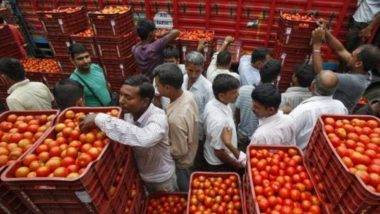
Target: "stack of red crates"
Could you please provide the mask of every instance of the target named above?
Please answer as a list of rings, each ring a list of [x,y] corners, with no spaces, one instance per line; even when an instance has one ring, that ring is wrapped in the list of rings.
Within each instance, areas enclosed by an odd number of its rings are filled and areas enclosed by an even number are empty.
[[[11,57],[15,58],[20,59],[24,58],[25,56],[23,53],[22,47],[19,46],[15,40],[15,38],[12,33],[11,28],[8,24],[4,24],[0,25],[0,50],[1,50],[0,54],[0,58],[3,57]]]
[[[135,30],[131,8],[126,6],[121,7],[107,6],[100,11],[90,12],[89,17],[94,31],[96,44],[97,44],[98,48],[99,57],[107,76],[107,80],[111,85],[111,90],[119,90],[125,79],[136,73],[136,66],[132,52],[132,47],[138,42]]]
[[[275,45],[274,52],[275,58],[282,60],[282,67],[280,77],[278,84],[280,91],[285,91],[289,87],[293,73],[297,64],[301,64],[305,62],[310,56],[311,52],[311,47],[310,40],[312,31],[317,27],[316,22],[312,20],[308,20],[302,21],[291,19],[285,18],[286,14],[282,13],[279,20],[278,26],[276,46]],[[310,17],[305,13],[298,13],[302,16]]]

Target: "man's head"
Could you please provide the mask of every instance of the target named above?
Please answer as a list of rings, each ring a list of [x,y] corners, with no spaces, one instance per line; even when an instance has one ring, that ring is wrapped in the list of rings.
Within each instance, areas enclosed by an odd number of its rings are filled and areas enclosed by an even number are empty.
[[[352,55],[352,59],[349,63],[349,65],[353,70],[354,71],[360,71],[364,73],[365,73],[379,66],[380,58],[380,52],[379,48],[373,45],[367,44],[366,45],[362,45],[353,51]]]
[[[256,115],[259,118],[264,118],[269,117],[277,113],[279,107],[281,102],[281,95],[277,89],[273,84],[268,83],[264,83],[259,85],[253,90],[251,95],[252,99],[252,110]]]
[[[15,83],[15,82],[19,82],[25,80],[25,73],[24,68],[20,61],[18,59],[5,57],[4,58],[0,58],[0,73],[1,77],[5,80],[6,84],[11,85]]]
[[[231,65],[231,53],[229,51],[225,50],[220,52],[219,52],[217,56],[216,64],[218,68],[223,69],[230,69]]]
[[[311,85],[311,90],[315,95],[322,96],[332,96],[335,92],[337,88],[339,81],[338,77],[337,76],[334,72],[330,71],[323,71],[317,75],[313,81]]]
[[[146,19],[141,19],[143,20],[139,20],[137,24],[137,33],[141,40],[150,42],[154,40],[155,36],[155,32],[156,28],[155,24],[151,21]]]
[[[238,90],[240,86],[240,84],[239,80],[232,76],[228,74],[221,74],[217,75],[213,82],[212,87],[215,98],[217,99],[224,104],[233,103],[235,102],[239,94]]]
[[[175,64],[171,63],[165,63],[161,65],[160,65],[155,68],[153,72],[155,75],[155,81],[157,86],[158,92],[159,92],[161,96],[169,97],[170,98],[174,92],[176,92],[181,89],[181,88],[183,81],[183,76],[182,72],[179,67]]]
[[[380,95],[378,95],[378,96],[369,101],[369,106],[375,115],[378,117],[380,116]]]
[[[77,43],[73,43],[69,48],[69,55],[70,53],[72,63],[77,67],[80,72],[84,72],[85,73],[89,72],[90,67],[91,63],[91,59],[90,54],[83,44]]]
[[[264,48],[258,48],[254,50],[253,51],[251,57],[251,65],[259,70],[261,70],[264,65],[266,61],[270,59],[270,53],[268,49]]]
[[[180,56],[178,48],[171,46],[167,46],[163,51],[164,62],[166,63],[170,63],[179,64],[180,62]]]
[[[203,55],[200,53],[196,51],[192,51],[186,55],[185,67],[186,67],[187,74],[189,78],[189,81],[194,83],[199,77],[202,73],[203,72],[205,59]]]
[[[309,64],[302,64],[297,67],[292,77],[292,85],[295,86],[306,87],[310,87],[311,84],[315,77],[313,66]]]
[[[132,76],[125,81],[120,90],[120,97],[119,101],[120,105],[123,109],[124,112],[129,113],[133,115],[141,115],[149,106],[154,96],[155,91],[153,86],[147,77],[142,75],[136,75]]]
[[[63,110],[70,107],[77,106],[85,106],[84,103],[84,90],[82,85],[76,81],[69,79],[65,79],[60,81],[54,86],[53,92],[57,105],[60,110]]]
[[[281,69],[281,64],[278,60],[270,59],[264,65],[260,71],[261,81],[263,83],[272,83],[276,81],[280,73]]]

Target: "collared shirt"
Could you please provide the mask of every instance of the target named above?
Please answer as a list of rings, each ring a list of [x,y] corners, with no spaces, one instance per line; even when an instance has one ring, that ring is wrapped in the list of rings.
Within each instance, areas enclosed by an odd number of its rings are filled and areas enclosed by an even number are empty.
[[[138,169],[143,180],[147,182],[157,183],[167,181],[175,172],[175,164],[170,153],[170,146],[168,140],[168,132],[169,128],[167,118],[165,112],[151,104],[135,123],[131,114],[126,114],[124,120],[113,117],[106,114],[98,114],[95,119],[96,125],[111,139],[122,144],[132,146]]]
[[[240,133],[249,138],[251,138],[252,135],[257,128],[257,127],[259,123],[258,119],[252,110],[252,99],[251,94],[255,87],[251,85],[246,85],[239,88],[239,95],[235,103],[236,110],[237,109],[239,109],[240,113],[240,122],[238,125],[239,134]]]
[[[109,93],[105,76],[103,70],[99,65],[95,64],[91,64],[89,73],[82,73],[75,69],[73,73],[70,75],[70,79],[74,80],[80,83],[84,88],[84,97],[86,106],[96,107],[103,106],[108,106],[111,102],[111,98]],[[91,89],[87,88],[90,87]]]
[[[167,108],[167,112],[169,127],[169,136],[171,148],[171,153],[176,163],[176,166],[181,169],[188,168],[192,166],[198,147],[198,124],[199,120],[198,109],[197,105],[193,97],[192,93],[183,90],[183,94],[173,102],[169,104]]]
[[[312,97],[312,93],[311,92],[308,88],[304,87],[289,87],[285,92],[281,94],[281,103],[280,108],[282,108],[286,106],[290,107],[291,111],[293,109],[300,104],[300,103],[309,98]]]
[[[251,56],[249,55],[245,55],[240,58],[240,60],[238,69],[239,75],[240,73],[241,85],[257,85],[260,83],[261,79],[260,74],[258,69],[254,68],[251,64]]]
[[[356,22],[359,22],[368,23],[372,21],[374,16],[379,12],[380,12],[380,1],[378,0],[362,0],[358,8],[354,14],[353,17]]]
[[[334,95],[334,99],[340,100],[347,108],[349,112],[351,112],[363,94],[370,83],[369,76],[368,74],[341,74],[337,73],[337,74],[339,81],[337,89]]]
[[[213,56],[209,66],[207,70],[207,79],[212,83],[216,76],[220,74],[228,74],[236,78],[240,81],[240,77],[239,74],[229,71],[231,70],[225,69],[221,69],[217,68],[217,64],[216,64],[218,52],[216,52]]]
[[[158,39],[151,43],[141,43],[141,42],[132,47],[132,52],[134,56],[137,65],[143,74],[144,74],[153,79],[153,71],[155,67],[163,63],[163,56],[162,52],[165,47],[169,41],[170,34],[169,36],[169,34],[159,39]]]
[[[306,148],[315,125],[319,117],[323,114],[348,114],[348,111],[341,101],[332,98],[332,96],[314,96],[304,101],[299,105],[289,114],[293,119],[296,126],[296,143],[299,148],[304,149]]]
[[[229,150],[223,143],[221,139],[221,134],[224,127],[230,127],[232,130],[232,145],[237,149],[237,137],[236,130],[233,118],[233,114],[231,108],[214,98],[206,106],[204,113],[204,125],[206,134],[206,138],[204,146],[204,156],[207,162],[211,165],[220,165],[224,163],[215,155],[214,150],[217,149],[217,150],[224,149],[228,154],[232,158],[236,159],[232,153]]]
[[[292,117],[285,115],[282,111],[278,111],[277,113],[269,117],[265,118],[259,120],[259,126],[252,136],[251,140],[251,144],[256,145],[296,145],[295,138],[296,134],[295,129],[295,125]]]
[[[187,73],[186,68],[184,64],[178,64],[178,66],[181,70],[183,75],[185,75]]]
[[[54,98],[50,91],[48,87],[42,83],[38,82],[32,82],[28,79],[15,83],[7,91],[9,95],[6,99],[7,107],[8,105],[9,110],[15,110],[19,111],[30,110],[46,110],[52,108],[51,102],[55,99]]]

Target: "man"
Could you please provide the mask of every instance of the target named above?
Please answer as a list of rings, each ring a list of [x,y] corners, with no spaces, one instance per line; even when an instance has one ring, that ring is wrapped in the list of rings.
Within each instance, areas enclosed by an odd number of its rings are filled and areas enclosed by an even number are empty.
[[[239,80],[228,74],[219,74],[215,79],[213,83],[213,91],[215,98],[210,101],[206,106],[204,113],[204,123],[206,135],[206,139],[204,147],[204,156],[208,165],[207,169],[211,171],[224,171],[239,170],[244,167],[244,163],[241,161],[241,157],[233,151],[224,145],[221,134],[224,127],[228,127],[232,129],[232,138],[230,143],[235,150],[237,147],[237,139],[235,126],[233,118],[233,114],[229,104],[235,102],[238,96]],[[244,157],[244,154],[240,155]]]
[[[190,169],[193,165],[194,160],[198,147],[198,108],[191,92],[181,89],[183,81],[183,76],[181,70],[177,65],[170,63],[166,63],[156,67],[154,70],[158,90],[160,95],[170,98],[170,103],[166,110],[169,126],[169,137],[171,148],[171,152],[176,164],[177,183],[180,191],[187,192],[189,188],[190,173]]]
[[[177,187],[174,162],[170,153],[170,146],[168,140],[168,134],[169,128],[167,118],[164,111],[154,106],[151,102],[154,96],[154,88],[147,77],[140,75],[135,75],[126,80],[120,90],[120,104],[126,114],[124,120],[112,117],[102,113],[89,115],[81,122],[80,127],[82,131],[87,131],[97,127],[103,131],[108,137],[116,142],[127,145],[132,146],[137,165],[138,170],[149,192],[163,191],[168,192],[176,191]]]
[[[72,63],[74,64],[76,68],[72,74],[70,75],[70,79],[79,82],[84,88],[84,97],[86,106],[97,107],[103,106],[107,106],[111,105],[111,98],[109,90],[107,84],[106,78],[102,68],[99,65],[92,63],[91,59],[90,54],[83,45],[79,43],[75,43],[69,47],[69,51],[71,58]]]
[[[23,67],[20,61],[16,59],[12,58],[0,58],[0,74],[6,87],[9,87],[7,91],[9,95],[6,99],[6,102],[9,110],[19,111],[32,110],[44,110],[51,109],[54,98],[50,91],[48,87],[42,83],[38,82],[32,82],[25,77],[25,72]]]
[[[334,95],[334,98],[342,101],[349,111],[350,113],[363,94],[370,83],[371,75],[375,74],[372,70],[376,69],[377,65],[380,60],[380,50],[376,47],[372,45],[363,45],[354,50],[352,54],[347,51],[339,40],[338,40],[327,30],[321,27],[320,27],[312,32],[313,48],[313,57],[314,69],[317,74],[322,71],[322,65],[323,61],[321,55],[321,48],[323,39],[327,40],[327,43],[340,58],[345,62],[346,62],[351,69],[352,73],[337,74],[339,81],[338,87]]]
[[[258,85],[260,82],[260,71],[265,63],[265,62],[271,58],[268,49],[264,48],[258,48],[253,51],[251,56],[247,55],[242,56],[240,59],[238,70],[240,75],[242,85]]]
[[[207,70],[207,78],[210,82],[214,82],[213,81],[217,75],[222,74],[228,74],[234,77],[239,80],[240,80],[240,78],[239,74],[230,71],[231,63],[231,54],[227,49],[232,42],[233,44],[234,38],[230,36],[227,36],[220,49],[214,55]]]
[[[301,103],[303,101],[311,97],[312,94],[309,88],[315,76],[313,66],[308,64],[304,64],[298,66],[292,76],[292,80],[291,85],[282,95],[280,108],[284,113],[288,113]]]
[[[167,63],[173,63],[178,65],[178,66],[181,70],[183,74],[186,74],[185,64],[180,64],[180,55],[179,51],[177,47],[175,47],[168,45],[163,51],[164,62]]]
[[[281,102],[281,96],[279,92],[274,85],[269,83],[265,83],[257,86],[252,93],[252,98],[253,102],[252,106],[252,110],[259,119],[259,126],[253,134],[251,138],[251,144],[256,145],[295,145],[295,127],[293,119],[288,115],[283,114],[283,112],[279,110],[279,106]]]
[[[154,23],[149,20],[143,19],[138,22],[137,27],[137,33],[141,40],[141,42],[132,47],[132,51],[138,67],[141,71],[141,72],[147,76],[152,80],[154,76],[152,72],[155,67],[163,63],[164,59],[162,53],[167,44],[176,39],[181,33],[177,30],[171,30],[168,34],[163,37],[159,39],[155,40],[155,33],[156,27]]]
[[[69,79],[63,79],[65,80],[60,80],[55,86],[53,90],[53,92],[57,106],[60,110],[63,110],[70,107],[77,106],[85,106],[84,103],[84,94],[83,90],[84,90],[83,86],[79,83],[73,80]]]
[[[280,61],[272,59],[269,59],[264,65],[260,71],[261,84],[262,83],[267,83],[276,84],[278,80],[281,70],[281,65]]]
[[[380,91],[377,96],[378,97],[376,97],[372,99],[364,106],[355,112],[355,114],[362,115],[368,115],[375,116],[379,118],[380,118]]]
[[[366,40],[370,38],[374,28],[380,24],[380,1],[376,0],[361,0],[357,9],[349,23],[349,30],[347,34],[347,43],[346,47],[350,52],[354,51],[357,47],[366,42]],[[375,44],[379,45],[380,39],[380,35],[377,35],[377,38],[375,38]]]
[[[305,149],[309,141],[311,135],[313,131],[315,125],[319,117],[323,114],[348,114],[348,111],[341,101],[337,100],[332,97],[336,90],[338,86],[339,79],[335,73],[331,71],[323,71],[317,75],[311,86],[311,90],[314,96],[304,101],[293,110],[289,115],[294,119],[294,123],[296,126],[296,142],[297,146],[301,149]]]

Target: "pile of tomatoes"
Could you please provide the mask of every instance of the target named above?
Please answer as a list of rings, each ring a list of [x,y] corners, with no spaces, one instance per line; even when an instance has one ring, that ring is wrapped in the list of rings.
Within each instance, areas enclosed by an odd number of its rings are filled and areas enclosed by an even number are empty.
[[[314,191],[314,187],[304,166],[302,157],[297,150],[292,148],[273,150],[251,148],[250,153],[250,161],[252,178],[255,193],[259,208],[262,213],[321,213],[320,202]]]
[[[93,37],[94,35],[93,29],[92,28],[88,28],[90,29],[87,29],[84,31],[78,33],[73,36],[84,37]]]
[[[149,199],[147,208],[146,213],[149,214],[162,214],[166,213],[177,214],[182,214],[186,213],[187,204],[186,195],[182,196],[168,193],[169,194],[166,194],[155,197]]]
[[[197,41],[204,40],[207,42],[211,42],[214,38],[214,34],[212,31],[198,30],[181,30],[179,38],[181,40]]]
[[[307,15],[302,15],[298,13],[290,14],[292,13],[282,13],[282,18],[287,19],[285,20],[298,21],[305,21],[309,22],[313,21],[313,18],[311,16]]]
[[[57,73],[61,72],[61,69],[57,61],[52,59],[44,59],[30,58],[26,58],[21,61],[23,65],[26,72],[36,72],[53,73]]]
[[[380,126],[379,122],[373,119],[364,120],[355,118],[350,120],[348,119],[337,120],[331,117],[326,117],[324,120],[324,129],[326,132],[331,143],[335,148],[342,161],[350,171],[360,177],[371,191],[375,191],[380,193]]]
[[[19,116],[15,114],[9,114],[4,121],[0,122],[0,167],[11,163],[18,159],[22,154],[32,146],[35,141],[39,139],[48,128],[51,124],[51,121],[54,119],[55,115],[48,115],[44,114],[38,115]]]
[[[109,6],[107,7],[106,7],[100,11],[103,14],[115,14],[119,13],[120,14],[125,13],[130,11],[130,7],[124,6]]]
[[[21,166],[16,169],[14,173],[14,177],[26,177],[30,178],[35,177],[66,177],[72,179],[79,177],[84,171],[89,163],[97,159],[103,149],[110,141],[105,135],[105,134],[97,129],[95,129],[87,133],[81,133],[79,129],[79,123],[81,118],[85,116],[85,113],[81,112],[76,113],[69,109],[64,115],[64,120],[60,123],[56,124],[54,130],[34,151],[23,158]],[[119,111],[115,109],[110,112],[113,116],[117,116]]]
[[[73,13],[78,11],[81,10],[81,7],[69,7],[67,8],[62,8],[54,9],[51,11],[48,12],[59,13]]]
[[[200,175],[194,176],[191,182],[190,203],[189,214],[197,213],[241,213],[242,209],[240,190],[239,189],[238,176],[233,174],[225,176],[214,175],[210,173],[211,174]]]

